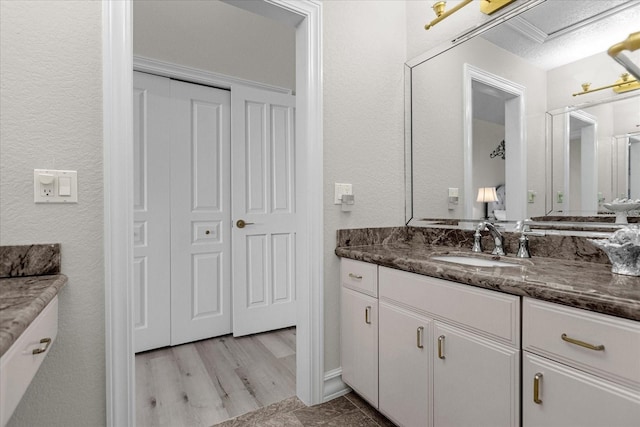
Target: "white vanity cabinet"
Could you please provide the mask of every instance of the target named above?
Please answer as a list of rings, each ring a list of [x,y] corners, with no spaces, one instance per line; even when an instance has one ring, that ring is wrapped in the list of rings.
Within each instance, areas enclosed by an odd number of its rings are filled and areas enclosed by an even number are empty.
[[[56,339],[58,327],[58,298],[56,295],[11,346],[0,358],[0,426],[5,426],[8,422],[23,396],[47,354],[50,346]]]
[[[430,426],[429,418],[432,413],[431,387],[432,333],[432,319],[389,303],[380,302],[379,355],[379,410],[399,425],[410,426]]]
[[[519,426],[519,361],[520,351],[516,348],[500,344],[494,341],[452,326],[444,322],[435,322],[435,335],[436,345],[434,365],[434,426]]]
[[[341,262],[341,353],[342,379],[373,406],[378,408],[378,307],[377,292],[378,288],[377,265],[345,259]]]
[[[518,297],[379,266],[379,410],[401,426],[517,426],[519,422],[519,403],[520,353],[519,328],[520,306]]]
[[[527,298],[524,298],[523,307],[523,423],[523,427],[544,426],[612,426],[619,427],[640,425],[640,322],[623,319]]]

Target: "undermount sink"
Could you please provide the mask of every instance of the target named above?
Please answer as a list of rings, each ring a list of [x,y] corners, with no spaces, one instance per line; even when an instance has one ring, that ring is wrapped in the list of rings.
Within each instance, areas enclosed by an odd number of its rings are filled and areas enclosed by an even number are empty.
[[[480,258],[463,256],[432,256],[431,258],[432,260],[449,262],[454,263],[471,266],[482,267],[521,267],[521,265],[514,263],[506,262],[498,260]]]

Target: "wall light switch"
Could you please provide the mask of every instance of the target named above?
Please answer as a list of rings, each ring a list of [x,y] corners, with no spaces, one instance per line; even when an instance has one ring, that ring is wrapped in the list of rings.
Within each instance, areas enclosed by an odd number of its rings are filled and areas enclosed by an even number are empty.
[[[60,176],[58,179],[58,195],[60,196],[64,196],[68,197],[71,196],[71,178],[68,176]]]
[[[342,196],[345,195],[353,195],[352,184],[336,183],[335,182],[334,200],[334,204],[342,204]]]
[[[77,171],[61,170],[52,170],[34,169],[34,203],[77,203],[78,192],[77,191]]]
[[[529,204],[533,204],[535,202],[536,192],[532,190],[528,190],[527,197],[528,202]]]

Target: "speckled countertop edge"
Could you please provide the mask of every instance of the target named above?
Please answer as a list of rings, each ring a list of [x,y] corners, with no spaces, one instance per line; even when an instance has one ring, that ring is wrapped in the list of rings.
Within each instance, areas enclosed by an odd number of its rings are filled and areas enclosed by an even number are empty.
[[[361,246],[337,247],[335,252],[338,256],[372,263],[392,268],[434,277],[519,296],[525,296],[600,313],[633,320],[640,321],[640,277],[634,277],[612,274],[608,265],[588,262],[537,257],[522,259],[507,257],[502,259],[520,264],[520,267],[475,267],[432,260],[430,256],[445,254],[462,254],[468,256],[488,257],[488,254],[477,255],[463,249],[443,246],[430,246],[396,242],[388,244]]]
[[[59,274],[57,275],[5,278],[0,279],[0,357],[4,354],[48,304],[59,292],[68,280],[65,275]]]

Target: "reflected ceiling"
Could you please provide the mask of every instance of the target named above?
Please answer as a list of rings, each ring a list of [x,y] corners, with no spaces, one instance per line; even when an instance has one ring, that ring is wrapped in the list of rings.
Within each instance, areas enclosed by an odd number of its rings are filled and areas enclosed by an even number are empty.
[[[626,38],[629,34],[628,27],[640,29],[640,2],[636,0],[594,0],[588,1],[562,0],[549,0],[501,25],[485,33],[482,37],[543,69],[548,70],[606,50],[612,45]]]

